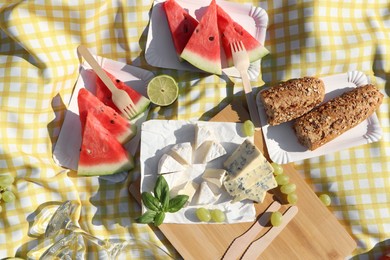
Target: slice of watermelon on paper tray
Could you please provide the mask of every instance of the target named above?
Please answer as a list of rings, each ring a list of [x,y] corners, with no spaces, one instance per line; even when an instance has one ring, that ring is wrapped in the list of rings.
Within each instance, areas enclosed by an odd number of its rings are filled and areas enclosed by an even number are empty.
[[[82,64],[79,77],[75,85],[74,91],[72,95],[58,139],[54,147],[53,154],[53,158],[56,164],[68,169],[77,170],[79,157],[81,140],[81,125],[79,115],[77,100],[78,93],[81,88],[86,88],[93,93],[95,93],[96,76],[91,69],[87,62]],[[136,90],[143,95],[147,97],[146,90],[147,83],[155,76],[152,72],[120,62],[104,58],[99,56],[95,56],[99,64],[107,71]],[[134,156],[139,146],[141,124],[146,120],[149,108],[131,121],[131,123],[137,125],[137,133],[124,147]],[[127,176],[126,172],[98,177],[115,182],[120,182]]]
[[[173,44],[172,39],[163,5],[166,0],[155,0],[153,4],[146,45],[145,54],[146,61],[151,65],[157,67],[191,71],[201,71],[187,62],[181,62],[177,56],[175,48]],[[259,7],[227,1],[220,0],[216,3],[243,27],[263,45],[264,45],[268,23],[268,16],[265,10]],[[195,1],[189,0],[175,0],[178,4],[188,11],[188,13],[199,21],[212,0],[199,0]],[[229,76],[238,77],[241,76],[236,69],[228,66],[223,50],[221,53],[222,65],[222,71]],[[260,60],[252,62],[248,72],[251,80],[257,79],[260,72]]]

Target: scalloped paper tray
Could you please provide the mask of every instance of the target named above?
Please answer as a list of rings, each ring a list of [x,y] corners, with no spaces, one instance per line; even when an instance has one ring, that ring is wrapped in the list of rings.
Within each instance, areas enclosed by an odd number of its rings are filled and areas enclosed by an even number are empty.
[[[153,5],[146,45],[145,56],[146,60],[150,65],[163,68],[201,72],[201,71],[187,62],[180,62],[176,54],[171,35],[168,25],[167,20],[162,4],[166,0],[155,0]],[[217,1],[217,4],[223,8],[232,18],[242,26],[263,45],[264,44],[268,22],[268,16],[265,10],[259,7],[224,1]],[[184,8],[195,18],[199,21],[207,8],[210,2],[209,0],[199,0],[195,1],[187,0],[176,0],[178,4]],[[227,67],[226,63],[226,59],[222,50],[221,53],[222,67],[224,73],[229,76],[240,77],[240,75],[234,67]],[[255,80],[259,76],[260,70],[260,59],[258,61],[251,63],[248,73],[251,80]]]
[[[313,151],[309,150],[298,142],[297,138],[292,128],[292,121],[275,126],[268,125],[266,116],[263,105],[258,94],[256,100],[260,116],[262,126],[262,130],[269,155],[272,161],[281,164],[286,164],[292,162],[319,156],[331,153],[356,146],[375,142],[381,139],[382,133],[376,113],[373,113],[368,119],[331,141]],[[320,78],[324,81],[326,92],[324,102],[342,94],[344,92],[356,87],[370,83],[368,77],[363,73],[359,71],[351,71],[351,72],[324,77]]]

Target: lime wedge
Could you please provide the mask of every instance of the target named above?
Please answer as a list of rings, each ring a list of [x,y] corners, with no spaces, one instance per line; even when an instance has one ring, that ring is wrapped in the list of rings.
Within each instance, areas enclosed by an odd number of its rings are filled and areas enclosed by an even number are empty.
[[[160,106],[167,106],[173,103],[177,98],[179,89],[175,79],[168,75],[160,75],[153,78],[148,84],[147,89],[147,93],[150,100],[153,103]]]

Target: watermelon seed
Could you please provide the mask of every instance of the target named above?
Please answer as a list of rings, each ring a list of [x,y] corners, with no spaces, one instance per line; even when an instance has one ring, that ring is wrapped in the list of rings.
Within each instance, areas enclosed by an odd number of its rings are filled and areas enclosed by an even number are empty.
[[[116,122],[114,120],[110,120],[110,123],[113,124]]]
[[[209,41],[214,41],[214,36],[210,36],[209,39]]]
[[[120,80],[118,79],[115,80],[117,81],[115,82],[120,83]]]

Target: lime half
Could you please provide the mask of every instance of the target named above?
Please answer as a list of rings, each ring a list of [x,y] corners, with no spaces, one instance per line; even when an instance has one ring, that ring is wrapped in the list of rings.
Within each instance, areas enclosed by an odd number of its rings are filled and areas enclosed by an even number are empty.
[[[160,106],[167,106],[173,103],[177,99],[178,95],[178,90],[179,92],[178,86],[174,78],[168,75],[160,75],[153,78],[148,84],[147,89],[147,93],[150,100],[153,103]]]

